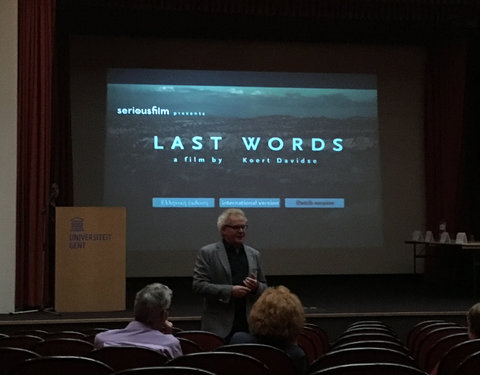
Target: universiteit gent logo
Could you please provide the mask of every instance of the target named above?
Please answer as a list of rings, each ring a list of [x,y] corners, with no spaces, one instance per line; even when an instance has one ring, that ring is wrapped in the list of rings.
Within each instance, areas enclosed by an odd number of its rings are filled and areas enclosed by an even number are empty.
[[[71,232],[83,232],[84,230],[84,219],[79,217],[76,217],[71,219]]]
[[[112,233],[90,233],[85,231],[85,222],[84,218],[79,217],[75,217],[70,220],[70,228],[69,249],[84,249],[88,242],[97,241],[112,241]]]

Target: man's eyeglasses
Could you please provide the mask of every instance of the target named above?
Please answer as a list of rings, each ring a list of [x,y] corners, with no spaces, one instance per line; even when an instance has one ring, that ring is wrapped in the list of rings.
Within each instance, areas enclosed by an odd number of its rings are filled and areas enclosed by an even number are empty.
[[[240,231],[241,230],[246,231],[248,229],[248,225],[236,225],[234,226],[230,225],[226,225],[224,226],[232,229],[236,231]]]

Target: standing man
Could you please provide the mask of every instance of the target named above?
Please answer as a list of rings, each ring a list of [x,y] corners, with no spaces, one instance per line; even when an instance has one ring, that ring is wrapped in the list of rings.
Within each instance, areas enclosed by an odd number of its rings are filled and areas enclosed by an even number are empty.
[[[222,237],[221,241],[204,246],[199,250],[196,260],[193,275],[193,291],[204,297],[204,309],[201,326],[202,330],[210,331],[222,337],[228,342],[233,333],[241,331],[249,332],[247,319],[252,305],[267,287],[265,276],[261,267],[260,251],[244,244],[247,227],[247,219],[243,211],[239,209],[227,209],[218,217],[217,226]]]

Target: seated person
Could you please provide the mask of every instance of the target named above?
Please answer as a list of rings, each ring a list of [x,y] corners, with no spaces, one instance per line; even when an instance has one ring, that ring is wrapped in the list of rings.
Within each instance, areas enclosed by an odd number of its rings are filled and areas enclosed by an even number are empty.
[[[308,364],[305,352],[299,347],[296,340],[298,335],[303,329],[305,322],[304,308],[298,297],[287,288],[283,286],[267,288],[252,307],[248,320],[249,324],[250,333],[244,332],[238,332],[233,335],[230,341],[231,344],[248,343],[257,343],[269,345],[276,347],[284,351],[293,361],[297,375],[306,374],[308,371]]]
[[[96,335],[94,341],[95,348],[99,348],[109,346],[138,346],[150,348],[158,351],[165,355],[170,359],[183,355],[179,340],[172,335],[172,324],[167,320],[168,316],[168,310],[171,303],[172,293],[171,289],[164,285],[159,283],[154,283],[146,286],[136,294],[134,306],[134,319],[124,329],[115,329],[102,332]]]
[[[467,323],[469,338],[472,339],[479,339],[480,337],[480,302],[472,306],[467,313]]]

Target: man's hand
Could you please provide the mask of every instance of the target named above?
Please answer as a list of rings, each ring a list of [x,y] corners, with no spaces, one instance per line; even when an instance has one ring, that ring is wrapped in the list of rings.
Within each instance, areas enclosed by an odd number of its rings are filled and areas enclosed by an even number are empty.
[[[232,288],[232,297],[237,298],[243,298],[252,291],[250,290],[252,289],[247,288],[249,287],[238,285],[234,285]]]
[[[164,326],[163,326],[160,331],[165,334],[172,334],[172,331],[173,323],[167,320],[164,322]]]
[[[256,278],[252,276],[249,276],[243,280],[243,284],[251,291],[255,291],[258,287],[258,282]]]

